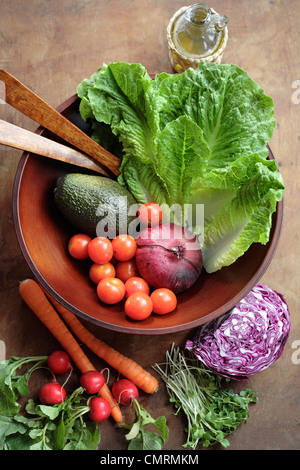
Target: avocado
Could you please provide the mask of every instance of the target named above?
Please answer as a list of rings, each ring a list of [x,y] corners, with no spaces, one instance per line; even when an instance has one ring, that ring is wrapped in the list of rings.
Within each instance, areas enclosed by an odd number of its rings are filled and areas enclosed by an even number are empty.
[[[62,176],[57,179],[56,186],[54,190],[54,201],[59,210],[70,223],[78,230],[92,237],[99,236],[105,236],[112,238],[121,233],[127,233],[128,225],[135,219],[138,206],[136,201],[130,192],[123,186],[116,181],[102,176],[77,173],[71,173]]]

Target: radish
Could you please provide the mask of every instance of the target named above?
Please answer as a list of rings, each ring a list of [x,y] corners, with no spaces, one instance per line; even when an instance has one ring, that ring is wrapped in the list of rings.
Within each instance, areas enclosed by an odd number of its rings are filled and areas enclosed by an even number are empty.
[[[96,396],[98,397],[92,397],[89,401],[89,406],[90,410],[88,413],[89,418],[93,421],[98,422],[102,422],[106,420],[110,415],[111,413],[111,409],[109,404],[108,401],[101,397]]]
[[[134,383],[127,379],[120,379],[113,384],[112,388],[112,392],[115,399],[120,403],[124,405],[129,406],[132,402],[133,399],[137,399],[139,395],[138,389]]]
[[[47,405],[51,405],[63,403],[66,397],[66,392],[65,388],[56,382],[50,382],[41,387],[41,388],[39,392],[39,399],[42,404]]]
[[[164,223],[152,228],[147,228],[142,231],[136,240],[137,241],[136,262],[141,276],[154,288],[167,288],[171,290],[175,293],[179,293],[185,291],[195,283],[201,273],[202,267],[202,254],[200,245],[195,235],[191,231],[175,224]]]
[[[72,369],[70,359],[68,355],[65,351],[60,351],[59,350],[52,352],[48,357],[47,364],[51,371],[55,374],[60,375],[65,373],[71,369]]]
[[[80,385],[85,389],[88,394],[94,394],[98,393],[103,386],[105,382],[105,379],[102,373],[95,370],[91,370],[82,374],[80,378]]]

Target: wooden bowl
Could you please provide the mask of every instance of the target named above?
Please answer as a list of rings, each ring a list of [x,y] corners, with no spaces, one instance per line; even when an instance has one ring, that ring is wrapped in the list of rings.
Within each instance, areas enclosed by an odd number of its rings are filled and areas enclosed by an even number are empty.
[[[139,322],[131,320],[125,315],[122,302],[112,307],[102,304],[97,297],[95,284],[90,281],[88,273],[89,263],[72,259],[67,252],[67,244],[69,239],[76,231],[60,214],[53,201],[53,189],[59,176],[74,171],[84,172],[84,170],[46,158],[27,153],[23,153],[16,174],[13,191],[13,214],[16,233],[21,250],[35,278],[53,297],[71,311],[80,317],[101,326],[115,331],[133,334],[156,335],[165,334],[194,328],[221,315],[234,307],[255,285],[267,269],[276,249],[280,235],[283,218],[283,201],[278,203],[277,210],[273,215],[273,224],[269,242],[265,245],[253,244],[247,252],[232,265],[212,274],[202,273],[198,281],[193,287],[178,296],[178,307],[174,312],[163,316],[153,314],[147,319]],[[57,110],[63,114],[86,131],[86,124],[82,120],[78,112],[79,100],[75,94],[62,104]],[[55,136],[39,127],[36,132],[56,140]],[[274,159],[271,149],[269,149],[269,158]]]

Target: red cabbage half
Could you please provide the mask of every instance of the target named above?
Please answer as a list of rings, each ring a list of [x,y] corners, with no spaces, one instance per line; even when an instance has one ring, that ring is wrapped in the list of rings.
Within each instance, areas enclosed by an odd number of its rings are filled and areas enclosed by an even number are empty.
[[[193,351],[198,359],[202,361],[207,367],[224,377],[237,380],[247,380],[249,376],[265,369],[280,357],[289,336],[291,326],[289,309],[283,295],[262,284],[257,284],[231,311],[199,328],[194,341],[187,341],[186,348]]]

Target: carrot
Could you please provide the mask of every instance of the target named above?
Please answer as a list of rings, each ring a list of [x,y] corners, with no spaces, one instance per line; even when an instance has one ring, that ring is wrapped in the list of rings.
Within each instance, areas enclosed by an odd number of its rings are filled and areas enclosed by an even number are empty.
[[[64,320],[69,326],[77,338],[89,348],[94,353],[121,374],[129,379],[139,388],[147,393],[151,394],[157,391],[158,387],[158,380],[133,360],[120,353],[95,336],[85,328],[75,315],[50,296],[47,292],[46,294]]]
[[[82,373],[92,370],[96,370],[69,330],[61,319],[56,311],[47,298],[42,289],[37,282],[31,279],[26,279],[20,283],[19,290],[21,297],[28,306],[48,329],[58,341],[71,358]],[[100,391],[99,395],[106,399],[109,403],[111,407],[111,414],[116,422],[120,423],[123,420],[121,411],[108,386],[105,384]]]

